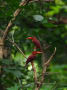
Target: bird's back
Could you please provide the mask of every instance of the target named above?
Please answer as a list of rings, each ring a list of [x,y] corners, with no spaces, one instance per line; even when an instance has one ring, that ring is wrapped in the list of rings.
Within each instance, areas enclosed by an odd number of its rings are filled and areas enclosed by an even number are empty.
[[[32,41],[33,41],[37,48],[41,48],[40,41],[35,38],[37,37],[34,37]]]

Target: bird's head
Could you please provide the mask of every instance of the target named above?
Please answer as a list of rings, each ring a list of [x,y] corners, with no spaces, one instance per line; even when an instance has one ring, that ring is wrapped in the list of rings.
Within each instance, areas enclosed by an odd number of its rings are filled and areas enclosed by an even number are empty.
[[[28,37],[25,39],[33,39],[33,37]]]
[[[37,51],[33,51],[32,54],[34,55],[42,53],[43,52]]]

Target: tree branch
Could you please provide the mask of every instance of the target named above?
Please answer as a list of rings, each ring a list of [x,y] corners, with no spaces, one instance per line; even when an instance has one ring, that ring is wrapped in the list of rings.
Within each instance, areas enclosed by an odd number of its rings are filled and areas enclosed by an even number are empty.
[[[12,27],[13,23],[18,15],[19,15],[22,9],[21,7],[24,6],[30,2],[40,1],[38,0],[34,0],[36,1],[30,0],[26,0],[22,1],[19,5],[19,8],[17,9],[16,10],[13,15],[13,17],[9,22],[4,32],[4,34],[2,38],[3,38],[3,42],[5,40],[11,27]],[[51,1],[55,1],[53,0],[44,0],[46,3],[46,1],[50,2]]]
[[[54,51],[46,63],[44,63],[43,72],[42,70],[42,75],[40,83],[38,87],[38,90],[39,90],[42,85],[44,81],[44,77],[47,69],[47,67],[52,59],[56,52],[56,46]]]
[[[56,52],[56,46],[55,49],[53,53],[50,57],[46,63],[44,63],[44,66],[48,66],[49,64]]]
[[[36,85],[38,81],[37,80],[37,76],[36,69],[34,65],[34,64],[33,60],[31,63],[34,74],[35,85]]]
[[[9,41],[15,46],[16,46],[16,47],[25,58],[27,59],[25,55],[18,45],[10,39],[8,38]]]
[[[28,4],[29,0],[25,0],[23,1],[19,4],[19,8],[14,12],[13,17],[9,22],[5,30],[2,38],[3,38],[3,42],[5,40],[11,27],[12,27],[13,23],[15,20],[17,16],[18,16],[22,9],[21,6],[26,6],[24,5]]]

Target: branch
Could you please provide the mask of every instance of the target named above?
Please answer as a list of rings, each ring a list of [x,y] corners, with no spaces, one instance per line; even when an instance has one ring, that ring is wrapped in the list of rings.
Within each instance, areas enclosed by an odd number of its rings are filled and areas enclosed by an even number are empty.
[[[47,67],[52,59],[56,52],[56,46],[55,49],[53,53],[48,60],[44,65],[43,72],[42,70],[42,75],[40,83],[38,89],[39,90],[42,85],[44,81],[44,76],[46,72],[47,68]]]
[[[45,74],[47,69],[47,66],[44,66],[42,73],[42,75],[40,83],[38,87],[38,90],[39,90],[43,83]]]
[[[33,60],[31,63],[34,74],[34,78],[36,87],[35,90],[38,90],[39,82],[38,84],[37,76],[36,69],[34,65],[34,64]]]
[[[19,8],[14,12],[13,17],[9,22],[5,30],[2,38],[3,38],[3,42],[5,40],[11,27],[12,27],[13,23],[18,15],[19,15],[22,9],[21,6],[26,6],[24,5],[28,4],[29,0],[25,0],[23,1],[19,4]]]
[[[38,81],[37,80],[37,76],[36,69],[34,65],[34,64],[33,60],[31,63],[34,74],[35,85],[36,85]]]
[[[16,46],[16,47],[25,58],[27,59],[25,55],[18,45],[10,39],[8,38],[9,41],[15,46]]]
[[[48,65],[52,59],[56,52],[56,46],[55,49],[53,53],[48,60],[44,65],[44,66],[48,66]]]
[[[12,27],[13,23],[18,15],[19,15],[22,9],[21,7],[24,6],[30,2],[40,1],[38,0],[33,0],[35,1],[31,0],[26,0],[22,1],[19,5],[19,8],[17,9],[16,10],[13,15],[13,17],[9,22],[4,32],[3,37],[3,42],[5,40],[8,34],[11,27]],[[51,1],[55,1],[53,0],[44,0],[46,3],[46,1],[50,2]]]

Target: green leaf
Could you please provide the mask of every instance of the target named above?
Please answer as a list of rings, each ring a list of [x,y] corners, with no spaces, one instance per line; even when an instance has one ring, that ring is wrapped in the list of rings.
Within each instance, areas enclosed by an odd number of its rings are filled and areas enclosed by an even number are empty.
[[[58,6],[58,3],[60,5],[64,5],[64,2],[61,0],[55,0],[55,2]]]
[[[50,8],[52,9],[46,13],[46,16],[52,16],[60,12],[61,6],[51,6]]]
[[[20,87],[16,84],[12,87],[6,89],[9,90],[18,90],[19,88]]]

